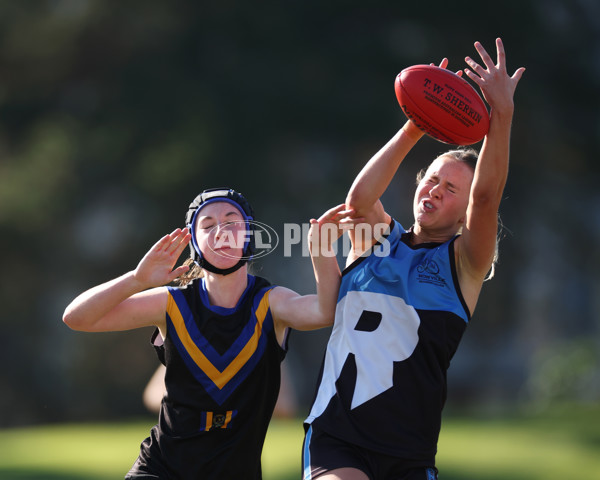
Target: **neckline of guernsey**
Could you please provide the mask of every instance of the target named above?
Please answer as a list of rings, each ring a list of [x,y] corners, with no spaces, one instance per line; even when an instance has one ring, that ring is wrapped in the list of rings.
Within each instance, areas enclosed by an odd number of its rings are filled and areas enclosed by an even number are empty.
[[[200,278],[199,291],[200,299],[205,307],[217,314],[222,315],[230,315],[236,312],[244,302],[249,291],[255,285],[255,277],[249,274],[247,276],[247,285],[244,291],[240,297],[235,307],[223,307],[211,304],[209,298],[205,283],[205,278]]]

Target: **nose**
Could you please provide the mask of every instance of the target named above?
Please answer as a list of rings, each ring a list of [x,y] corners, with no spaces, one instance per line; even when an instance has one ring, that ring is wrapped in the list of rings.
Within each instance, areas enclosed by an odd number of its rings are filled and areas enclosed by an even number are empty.
[[[223,222],[218,222],[214,229],[214,236],[215,242],[219,243],[228,244],[231,248],[236,248],[236,246],[239,242],[239,233],[236,228],[236,222],[225,221]]]
[[[440,186],[441,185],[437,184],[433,186],[429,191],[430,196],[436,198],[440,198],[441,194]]]
[[[227,223],[219,222],[215,228],[215,237],[217,238],[221,237],[226,230],[228,230],[228,225]]]

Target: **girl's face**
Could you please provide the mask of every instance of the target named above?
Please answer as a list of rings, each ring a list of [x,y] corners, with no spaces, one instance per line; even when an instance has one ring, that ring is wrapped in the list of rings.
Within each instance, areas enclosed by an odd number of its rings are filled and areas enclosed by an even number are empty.
[[[217,201],[202,207],[196,218],[195,230],[196,240],[204,258],[215,267],[225,269],[236,265],[243,255],[247,234],[246,221],[240,210],[228,202]]]
[[[423,230],[445,237],[450,237],[456,234],[464,224],[474,172],[470,166],[449,156],[442,155],[432,162],[422,180],[418,184],[413,203],[413,211],[416,224]]]

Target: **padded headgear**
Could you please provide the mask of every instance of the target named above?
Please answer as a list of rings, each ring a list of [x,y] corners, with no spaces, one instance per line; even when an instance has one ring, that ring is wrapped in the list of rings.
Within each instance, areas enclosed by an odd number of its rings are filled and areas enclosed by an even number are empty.
[[[193,261],[204,269],[219,274],[226,275],[237,270],[245,264],[251,258],[254,253],[255,247],[253,231],[254,229],[252,221],[254,218],[254,213],[248,201],[240,193],[228,188],[214,188],[205,190],[196,197],[189,206],[186,214],[185,221],[186,225],[189,229],[192,237],[190,243],[190,255]],[[237,264],[227,269],[222,269],[218,268],[206,261],[198,245],[196,237],[196,220],[199,212],[204,206],[217,201],[230,203],[239,209],[246,222],[246,229],[250,234],[247,239],[242,257]]]

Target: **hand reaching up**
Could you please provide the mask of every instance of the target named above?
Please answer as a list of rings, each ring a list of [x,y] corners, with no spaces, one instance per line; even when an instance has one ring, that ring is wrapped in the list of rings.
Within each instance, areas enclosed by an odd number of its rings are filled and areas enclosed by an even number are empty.
[[[496,39],[497,59],[496,64],[480,42],[475,42],[475,47],[483,62],[484,66],[480,65],[468,56],[464,59],[471,69],[465,68],[465,74],[479,86],[485,99],[493,110],[495,109],[502,113],[512,113],[514,107],[513,98],[516,87],[525,69],[524,67],[519,67],[511,77],[508,73],[506,66],[506,57],[502,39]]]
[[[166,235],[162,238],[147,252],[138,265],[134,272],[134,276],[138,282],[146,288],[150,288],[164,285],[169,283],[189,270],[189,266],[180,266],[175,268],[176,263],[181,254],[188,244],[191,238],[191,234],[187,228],[182,230],[178,228],[170,234]]]

